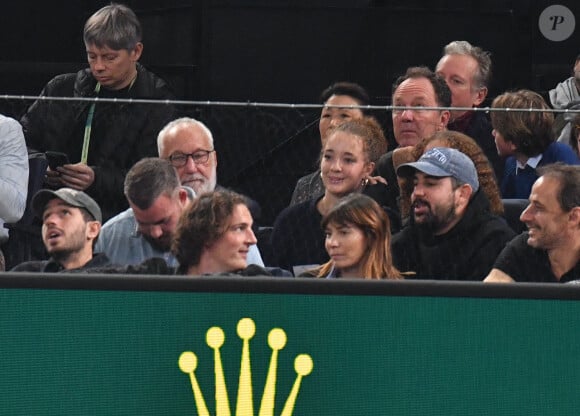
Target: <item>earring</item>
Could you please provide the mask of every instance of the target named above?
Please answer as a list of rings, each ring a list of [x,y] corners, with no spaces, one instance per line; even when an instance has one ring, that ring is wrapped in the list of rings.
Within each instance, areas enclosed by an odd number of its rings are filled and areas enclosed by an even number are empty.
[[[320,173],[320,177],[322,180],[323,176],[322,172],[320,172]]]
[[[369,181],[369,179],[368,178],[364,178],[362,181],[362,184],[363,188],[366,187]]]

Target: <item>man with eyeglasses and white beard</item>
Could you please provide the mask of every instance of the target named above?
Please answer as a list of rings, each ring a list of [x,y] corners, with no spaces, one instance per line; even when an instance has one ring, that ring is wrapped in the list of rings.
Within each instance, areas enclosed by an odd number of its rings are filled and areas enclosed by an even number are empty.
[[[140,264],[148,258],[157,257],[164,258],[169,266],[177,267],[177,261],[170,251],[171,241],[180,214],[194,197],[217,189],[217,157],[213,144],[213,138],[209,129],[201,122],[191,118],[183,117],[170,122],[158,133],[158,144],[159,158],[149,158],[138,162],[129,172],[125,180],[125,194],[130,205],[129,209],[113,218],[103,225],[97,248],[109,255],[113,263],[124,265]],[[248,254],[248,264],[264,265],[257,245],[252,245]],[[165,179],[159,184],[158,171]]]

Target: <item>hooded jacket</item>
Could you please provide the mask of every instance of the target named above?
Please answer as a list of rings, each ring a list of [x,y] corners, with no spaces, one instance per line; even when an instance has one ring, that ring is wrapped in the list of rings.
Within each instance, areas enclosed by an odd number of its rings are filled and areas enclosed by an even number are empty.
[[[508,226],[506,221],[502,218],[490,213],[489,202],[484,193],[480,189],[471,200],[461,220],[449,231],[442,235],[435,235],[422,229],[412,222],[400,232],[392,237],[392,254],[395,265],[401,272],[416,272],[405,278],[446,280],[483,280],[491,270],[497,257],[507,243],[515,236],[515,232]]]

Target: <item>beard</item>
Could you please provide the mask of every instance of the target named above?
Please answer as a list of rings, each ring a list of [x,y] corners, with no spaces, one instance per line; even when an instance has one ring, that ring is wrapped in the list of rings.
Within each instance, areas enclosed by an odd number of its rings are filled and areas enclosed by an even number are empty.
[[[413,209],[420,204],[424,205],[427,209],[427,212],[422,215],[419,220],[415,214],[414,216],[415,224],[421,232],[429,234],[436,234],[445,228],[457,217],[454,205],[452,204],[436,207],[434,210],[428,201],[419,198],[414,201],[411,207]]]
[[[161,238],[153,238],[149,235],[143,234],[144,239],[149,242],[154,249],[159,251],[162,252],[166,252],[170,251],[171,247],[171,237],[172,236],[163,234]]]
[[[48,252],[55,262],[62,264],[68,260],[71,256],[71,255],[80,250],[72,249],[57,249],[52,251],[48,251]]]
[[[86,243],[86,230],[85,225],[79,225],[77,228],[69,230],[64,237],[66,241],[61,246],[53,247],[45,245],[47,248],[47,252],[56,262],[61,263],[66,262],[72,255],[82,251]]]

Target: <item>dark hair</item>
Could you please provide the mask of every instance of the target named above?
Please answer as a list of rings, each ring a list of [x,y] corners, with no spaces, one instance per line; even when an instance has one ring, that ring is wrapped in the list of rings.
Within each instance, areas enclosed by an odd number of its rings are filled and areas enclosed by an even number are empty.
[[[437,104],[442,107],[451,107],[451,92],[444,78],[434,72],[427,67],[423,66],[418,67],[412,67],[408,68],[404,75],[399,76],[392,85],[392,92],[393,96],[399,86],[408,79],[425,78],[429,80],[433,87]]]
[[[467,155],[474,163],[478,176],[480,187],[486,195],[490,203],[490,211],[497,215],[504,215],[504,210],[503,203],[501,199],[501,195],[493,169],[488,159],[483,151],[476,141],[470,137],[460,132],[448,130],[444,130],[436,133],[418,143],[411,151],[412,159],[416,161],[423,155],[428,144],[434,141],[442,141],[444,144],[437,147],[447,147],[456,149]],[[413,182],[410,178],[400,177],[399,179],[401,194],[400,200],[401,212],[402,217],[404,218],[410,215],[410,197],[413,190]]]
[[[370,116],[359,119],[350,120],[337,126],[330,128],[327,136],[328,138],[336,132],[345,132],[361,138],[363,145],[363,152],[367,162],[375,162],[387,151],[387,142],[382,128],[375,118]],[[324,152],[324,147],[321,152]]]
[[[390,222],[388,216],[375,200],[363,194],[357,193],[352,193],[341,199],[323,218],[321,224],[322,228],[326,229],[330,223],[341,226],[350,225],[357,227],[364,233],[367,243],[367,249],[361,261],[364,279],[399,279],[403,277],[393,263],[390,246],[391,234]],[[318,268],[316,272],[318,277],[326,277],[334,265],[331,260]]]
[[[545,165],[538,168],[538,173],[542,176],[552,177],[559,181],[560,185],[557,196],[560,206],[564,212],[569,212],[574,208],[580,206],[580,166],[574,165],[568,165],[561,162]]]
[[[106,46],[114,50],[119,50],[124,49],[130,51],[142,40],[142,31],[140,22],[134,12],[128,7],[121,4],[112,3],[109,5],[105,6],[93,14],[86,22],[84,27],[83,38],[85,44],[91,45],[93,44],[100,48]]]
[[[244,196],[228,190],[220,190],[201,194],[195,198],[182,214],[178,223],[171,246],[171,250],[179,264],[179,272],[186,272],[188,268],[199,264],[204,247],[211,245],[224,235],[229,225],[228,221],[236,206],[240,204],[248,205],[247,200]]]
[[[144,210],[149,208],[161,194],[165,194],[171,196],[181,186],[179,178],[175,169],[168,160],[155,157],[140,159],[128,172],[125,178],[124,185],[124,193],[129,202],[135,205],[140,209]]]
[[[332,95],[344,95],[353,98],[361,106],[368,106],[370,103],[369,93],[359,84],[351,82],[342,81],[334,83],[321,92],[320,99],[321,103],[325,104]],[[360,108],[361,112],[365,115],[369,115],[370,113],[369,109],[365,108]]]
[[[492,108],[508,108],[512,111],[493,111],[490,116],[493,128],[499,132],[505,140],[514,144],[517,152],[529,157],[535,156],[544,152],[553,141],[553,133],[552,128],[555,117],[551,111],[536,112],[524,111],[514,111],[514,109],[541,109],[550,110],[549,106],[541,95],[531,90],[522,89],[516,91],[506,92],[496,97],[492,103]]]

